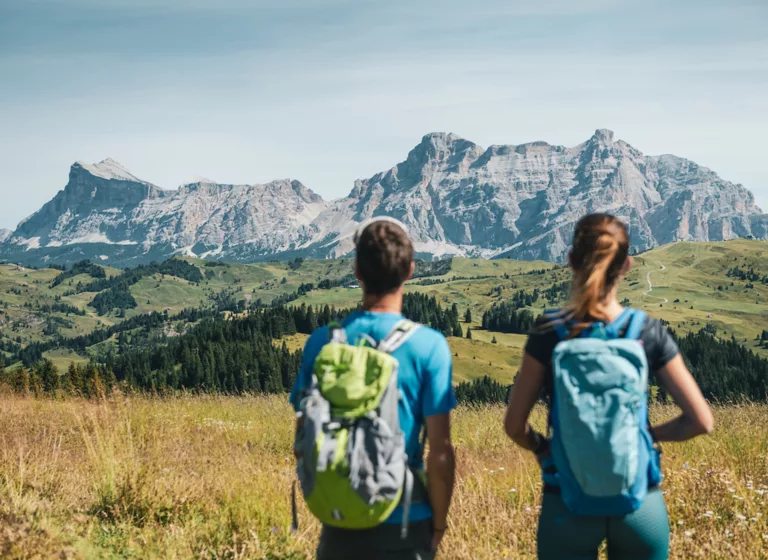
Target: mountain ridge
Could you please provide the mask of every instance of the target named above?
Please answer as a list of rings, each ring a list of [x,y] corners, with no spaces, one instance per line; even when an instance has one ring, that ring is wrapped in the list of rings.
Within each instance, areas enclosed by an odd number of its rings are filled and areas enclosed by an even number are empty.
[[[353,250],[351,236],[357,224],[375,215],[389,214],[405,222],[420,256],[456,255],[563,261],[576,220],[588,212],[608,211],[628,222],[635,251],[640,251],[677,240],[707,241],[744,237],[768,238],[768,218],[757,206],[750,190],[721,178],[714,171],[674,155],[647,156],[606,129],[597,129],[589,139],[571,148],[541,141],[484,147],[453,133],[435,132],[425,135],[401,162],[370,177],[356,180],[348,196],[328,202],[298,180],[284,179],[249,185],[224,184],[204,179],[167,191],[130,173],[124,166],[109,158],[95,164],[73,163],[67,185],[37,212],[22,222],[11,235],[0,236],[0,259],[23,255],[32,260],[59,262],[82,256],[94,256],[113,264],[134,264],[175,254],[241,261],[291,257],[341,257]]]

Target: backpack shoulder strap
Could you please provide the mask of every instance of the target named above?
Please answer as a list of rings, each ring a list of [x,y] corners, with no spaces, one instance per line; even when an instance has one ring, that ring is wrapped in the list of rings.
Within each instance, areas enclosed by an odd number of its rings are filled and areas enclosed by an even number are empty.
[[[346,331],[340,323],[334,321],[328,324],[328,329],[329,343],[347,344],[348,341]]]
[[[641,336],[643,327],[645,323],[647,316],[646,312],[636,309],[632,309],[630,318],[629,319],[629,323],[625,334],[625,338],[633,340],[639,340]]]
[[[419,324],[404,318],[396,324],[387,335],[386,337],[379,342],[377,349],[387,353],[392,353],[409,339],[410,337],[420,326]]]
[[[551,310],[545,310],[544,315],[550,323],[551,326],[560,341],[567,339],[570,333],[566,318],[566,312],[562,309],[553,309]]]

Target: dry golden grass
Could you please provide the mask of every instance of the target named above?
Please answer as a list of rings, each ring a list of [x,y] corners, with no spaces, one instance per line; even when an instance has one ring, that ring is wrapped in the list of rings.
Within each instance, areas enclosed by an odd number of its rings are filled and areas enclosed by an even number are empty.
[[[186,397],[175,399],[116,398],[103,402],[37,400],[0,395],[0,558],[310,558],[318,527],[302,509],[300,532],[290,534],[290,489],[293,478],[291,447],[292,415],[283,397]],[[768,549],[768,405],[718,408],[718,428],[712,437],[664,447],[665,491],[672,525],[672,558],[761,558]],[[538,470],[531,458],[506,440],[501,429],[502,408],[459,409],[455,422],[459,477],[449,533],[442,558],[533,558],[540,489]],[[656,419],[673,413],[671,406],[653,409]],[[543,412],[536,410],[536,422],[542,424]]]

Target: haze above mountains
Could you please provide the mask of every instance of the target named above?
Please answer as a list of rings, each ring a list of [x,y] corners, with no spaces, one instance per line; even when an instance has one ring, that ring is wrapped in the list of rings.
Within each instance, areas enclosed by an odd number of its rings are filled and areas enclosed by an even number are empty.
[[[135,176],[111,158],[92,165],[79,162],[72,165],[66,187],[14,231],[0,230],[0,259],[31,264],[68,264],[86,258],[118,266],[130,266],[179,255],[242,262],[296,257],[338,257],[352,252],[351,234],[358,222],[382,213],[396,217],[408,226],[418,252],[425,257],[456,255],[563,261],[575,222],[587,212],[606,211],[622,217],[630,225],[633,248],[638,251],[678,240],[710,241],[741,237],[768,239],[768,217],[756,205],[751,192],[686,159],[671,155],[647,156],[602,128],[585,142],[571,148],[540,142],[483,148],[454,134],[428,133],[403,162],[370,178],[356,181],[348,197],[328,202],[297,180],[284,179],[256,185],[229,185],[201,179],[170,192]]]

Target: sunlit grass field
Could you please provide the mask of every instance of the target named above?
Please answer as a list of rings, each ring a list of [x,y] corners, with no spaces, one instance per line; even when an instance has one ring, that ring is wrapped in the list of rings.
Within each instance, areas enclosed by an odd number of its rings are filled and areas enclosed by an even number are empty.
[[[290,533],[290,488],[294,478],[291,448],[293,416],[283,397],[183,397],[168,399],[114,397],[103,402],[41,400],[0,395],[0,558],[310,558],[319,527],[302,508],[298,533]],[[768,405],[717,407],[717,429],[711,437],[664,446],[665,491],[672,524],[672,558],[762,558],[768,549]],[[535,533],[541,489],[536,462],[505,439],[501,426],[502,407],[460,408],[455,414],[454,431],[458,464],[458,484],[442,557],[461,559],[532,558],[535,554]],[[675,414],[671,406],[655,406],[651,412],[657,420]],[[545,411],[537,409],[534,419],[541,429]]]

